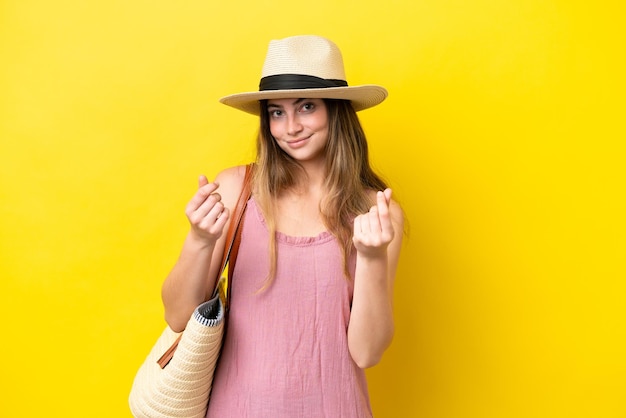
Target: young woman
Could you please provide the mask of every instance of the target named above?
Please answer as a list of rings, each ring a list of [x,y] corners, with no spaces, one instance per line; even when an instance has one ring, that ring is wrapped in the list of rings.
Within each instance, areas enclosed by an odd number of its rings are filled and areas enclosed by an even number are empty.
[[[355,112],[383,102],[387,91],[378,85],[347,86],[340,50],[329,40],[315,36],[298,36],[270,42],[259,91],[228,96],[220,101],[230,106],[260,116],[260,129],[257,142],[257,159],[252,180],[252,195],[244,215],[241,242],[231,285],[232,296],[226,338],[216,372],[207,417],[367,417],[371,414],[364,369],[378,363],[393,337],[392,293],[403,233],[403,214],[383,181],[370,169],[366,137]],[[162,293],[167,323],[175,330],[183,330],[193,310],[212,294],[224,247],[225,231],[243,183],[245,166],[224,169],[211,183],[202,175],[198,190],[185,209],[191,226],[179,259],[163,285]]]

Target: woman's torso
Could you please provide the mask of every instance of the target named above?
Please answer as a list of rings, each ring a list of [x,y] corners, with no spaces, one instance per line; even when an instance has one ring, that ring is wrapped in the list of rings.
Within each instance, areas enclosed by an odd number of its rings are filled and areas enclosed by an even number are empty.
[[[268,287],[262,291],[269,268],[268,231],[256,202],[251,198],[245,215],[241,244],[231,287],[232,295],[227,334],[215,378],[207,417],[370,417],[371,413],[364,371],[356,366],[348,352],[347,333],[352,295],[352,282],[344,277],[342,253],[334,237],[326,231],[314,237],[295,237],[280,233],[276,233],[278,249],[276,276]],[[354,273],[354,258],[349,267]]]

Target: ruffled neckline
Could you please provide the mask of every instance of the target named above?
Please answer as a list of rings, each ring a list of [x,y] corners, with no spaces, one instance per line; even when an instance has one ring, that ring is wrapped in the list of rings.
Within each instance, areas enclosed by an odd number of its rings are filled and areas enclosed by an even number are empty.
[[[276,230],[276,238],[278,242],[294,246],[307,246],[321,244],[333,240],[334,236],[328,231],[324,231],[315,236],[292,236]],[[264,217],[253,197],[251,197],[248,202],[248,208],[253,208],[257,217],[265,229],[270,233]]]

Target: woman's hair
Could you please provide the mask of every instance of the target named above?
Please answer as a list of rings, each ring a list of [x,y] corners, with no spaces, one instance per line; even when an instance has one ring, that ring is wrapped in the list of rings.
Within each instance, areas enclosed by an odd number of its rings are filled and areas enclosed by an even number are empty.
[[[372,170],[369,161],[367,140],[357,115],[349,101],[332,99],[324,99],[328,115],[328,138],[325,153],[333,158],[326,158],[326,174],[323,186],[324,194],[319,208],[323,222],[330,233],[336,237],[343,252],[344,274],[349,277],[348,261],[352,250],[353,220],[359,214],[368,212],[373,203],[371,196],[371,190],[384,190],[388,185]],[[276,272],[276,241],[275,202],[280,193],[290,188],[298,186],[298,179],[305,174],[301,165],[280,148],[271,134],[266,100],[261,100],[260,127],[257,142],[257,162],[254,172],[253,182],[256,199],[265,217],[270,234],[270,270],[268,280],[264,288],[270,284]]]

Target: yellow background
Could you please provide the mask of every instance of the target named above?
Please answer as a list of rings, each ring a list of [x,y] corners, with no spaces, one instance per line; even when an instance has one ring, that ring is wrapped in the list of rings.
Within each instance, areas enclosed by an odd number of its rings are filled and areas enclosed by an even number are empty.
[[[0,3],[0,315],[3,335],[0,347],[0,417],[129,417],[126,398],[136,369],[163,326],[159,286],[176,258],[188,225],[182,211],[202,172],[211,177],[221,168],[250,161],[257,119],[219,104],[216,99],[230,93],[256,89],[268,39],[312,33],[328,36],[341,46],[350,84],[381,83],[391,91],[387,102],[360,115],[370,139],[375,167],[390,181],[411,225],[398,274],[395,304],[397,336],[380,365],[368,371],[373,407],[377,417],[626,417],[626,350],[624,180],[624,38],[624,2],[560,0],[427,0],[276,2],[248,1],[78,1],[7,0]]]

